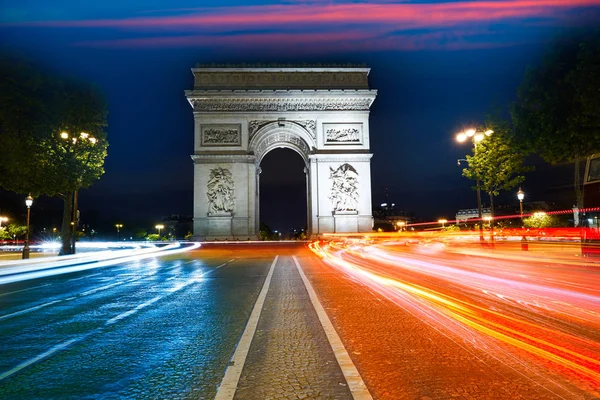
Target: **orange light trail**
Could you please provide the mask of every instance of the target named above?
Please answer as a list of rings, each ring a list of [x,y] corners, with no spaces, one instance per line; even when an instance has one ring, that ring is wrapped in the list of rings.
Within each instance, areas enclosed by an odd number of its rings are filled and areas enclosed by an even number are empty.
[[[571,243],[556,250],[559,242],[549,243],[534,242],[532,251],[523,251],[508,240],[493,248],[476,247],[464,240],[464,231],[459,235],[432,234],[397,235],[392,239],[379,236],[311,243],[310,248],[328,264],[387,298],[431,325],[476,348],[485,349],[499,359],[518,360],[527,364],[524,370],[541,366],[547,371],[542,378],[549,387],[560,387],[554,378],[559,375],[575,386],[595,396],[600,396],[600,292],[600,260],[585,259],[575,254],[576,245]]]

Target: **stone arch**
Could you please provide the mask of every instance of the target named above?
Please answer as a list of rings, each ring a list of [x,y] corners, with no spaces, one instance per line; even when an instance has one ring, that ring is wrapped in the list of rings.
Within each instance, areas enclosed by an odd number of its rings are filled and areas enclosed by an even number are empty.
[[[249,146],[249,150],[253,152],[256,158],[256,165],[259,165],[266,154],[273,149],[282,147],[289,148],[297,152],[303,159],[307,167],[309,164],[309,155],[313,153],[313,150],[316,146],[315,139],[308,130],[298,123],[291,121],[273,121],[261,127],[250,139]]]

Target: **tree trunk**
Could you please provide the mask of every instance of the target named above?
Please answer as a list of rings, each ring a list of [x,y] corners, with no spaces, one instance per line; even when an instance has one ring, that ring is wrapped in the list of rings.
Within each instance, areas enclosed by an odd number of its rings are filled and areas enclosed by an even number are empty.
[[[59,255],[65,255],[72,254],[71,245],[71,239],[73,230],[71,223],[73,212],[73,200],[74,192],[67,192],[63,198],[64,202],[63,214],[61,232],[61,236],[62,246]]]
[[[71,228],[72,226],[71,247],[71,254],[75,254],[76,252],[77,229],[79,219],[78,210],[78,190],[73,191],[73,198],[72,221]]]
[[[489,193],[490,201],[490,215],[491,219],[490,220],[490,226],[493,230],[494,218],[494,197],[493,193]]]
[[[578,155],[575,158],[574,182],[574,186],[576,197],[576,204],[580,211],[584,208],[583,193],[581,181],[581,177],[580,168],[581,159]]]

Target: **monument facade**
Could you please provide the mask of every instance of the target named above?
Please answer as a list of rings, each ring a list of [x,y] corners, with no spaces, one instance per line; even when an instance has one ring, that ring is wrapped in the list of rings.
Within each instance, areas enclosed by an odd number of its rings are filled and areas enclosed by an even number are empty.
[[[194,237],[199,240],[241,240],[256,239],[259,231],[260,177],[260,163],[267,153],[276,148],[288,148],[297,152],[305,162],[308,226],[308,233],[313,237],[326,233],[371,232],[372,223],[370,162],[372,155],[369,149],[369,111],[377,93],[368,86],[369,68],[210,68],[193,68],[194,89],[184,92],[193,109],[195,138],[192,159],[194,163]]]

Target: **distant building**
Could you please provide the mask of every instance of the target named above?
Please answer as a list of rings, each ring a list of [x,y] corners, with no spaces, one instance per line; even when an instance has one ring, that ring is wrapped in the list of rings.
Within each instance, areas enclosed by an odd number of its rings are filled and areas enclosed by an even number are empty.
[[[162,218],[161,222],[164,226],[164,231],[163,235],[170,238],[177,239],[183,239],[186,235],[192,231],[192,216],[184,216],[177,214],[173,214]]]
[[[478,210],[477,208],[473,209],[460,209],[456,214],[456,224],[467,223],[469,219],[475,219],[479,218]],[[482,208],[482,218],[491,217],[491,208]]]
[[[404,230],[408,224],[410,224],[414,219],[414,214],[411,212],[406,212],[402,210],[397,210],[395,207],[395,203],[381,203],[380,205],[375,207],[373,211],[374,223],[374,230],[381,230],[389,232],[392,231]]]

